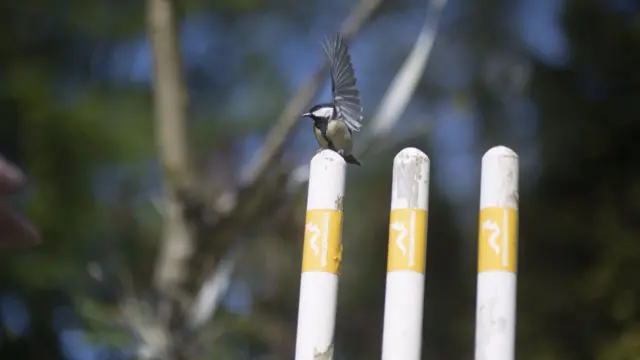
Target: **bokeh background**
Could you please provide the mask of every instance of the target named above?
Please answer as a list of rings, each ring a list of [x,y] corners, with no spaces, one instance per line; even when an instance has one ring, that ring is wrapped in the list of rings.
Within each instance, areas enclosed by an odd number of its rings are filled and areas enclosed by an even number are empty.
[[[340,30],[348,36],[367,123],[355,141],[363,167],[349,167],[343,233],[344,249],[336,328],[336,359],[374,359],[380,356],[392,157],[405,146],[419,147],[431,157],[431,183],[423,353],[425,359],[472,359],[473,353],[480,159],[492,145],[511,146],[520,156],[520,230],[517,343],[517,359],[640,359],[640,168],[636,153],[640,134],[640,7],[634,0],[396,0],[311,0],[53,1],[21,0],[0,3],[0,153],[23,169],[29,180],[25,189],[4,200],[27,216],[40,233],[41,245],[28,249],[3,251],[0,256],[0,359],[292,359],[294,349],[306,197],[306,165],[317,149],[308,120],[296,118],[311,103],[330,99],[320,40]],[[403,67],[413,50],[414,69]],[[379,110],[394,98],[397,106]]]

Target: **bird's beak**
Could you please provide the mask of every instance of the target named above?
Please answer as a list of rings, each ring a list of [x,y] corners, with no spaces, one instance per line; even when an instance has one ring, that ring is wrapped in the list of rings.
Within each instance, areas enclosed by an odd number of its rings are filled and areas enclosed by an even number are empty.
[[[308,113],[304,113],[300,116],[303,117],[310,117],[311,115],[311,114],[307,112]]]

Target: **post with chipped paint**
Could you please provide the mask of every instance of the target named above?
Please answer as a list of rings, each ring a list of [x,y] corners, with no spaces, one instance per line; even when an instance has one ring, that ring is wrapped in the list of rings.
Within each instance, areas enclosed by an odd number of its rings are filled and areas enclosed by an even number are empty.
[[[342,206],[345,186],[346,164],[341,156],[330,150],[323,150],[315,155],[311,161],[305,226],[300,294],[299,303],[295,360],[331,359],[333,355],[333,343],[339,274],[342,250],[341,238],[343,210]]]
[[[518,178],[519,166],[517,153],[504,146],[496,146],[487,151],[482,159],[478,252],[478,271],[476,305],[475,360],[513,360],[515,355],[516,287],[518,232]]]
[[[425,282],[425,269],[430,162],[426,154],[415,148],[405,148],[394,158],[389,236],[387,273],[382,346],[382,360],[419,360],[421,355],[424,286]]]

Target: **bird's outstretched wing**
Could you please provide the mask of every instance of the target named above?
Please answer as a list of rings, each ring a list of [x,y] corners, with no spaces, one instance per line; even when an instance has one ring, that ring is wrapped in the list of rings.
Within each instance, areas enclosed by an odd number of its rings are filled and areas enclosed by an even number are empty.
[[[362,117],[362,109],[359,96],[359,92],[356,86],[356,79],[347,45],[342,36],[338,34],[333,38],[327,39],[323,45],[324,50],[329,60],[332,86],[332,94],[338,115],[345,121],[350,130],[355,131],[359,131],[361,126]]]

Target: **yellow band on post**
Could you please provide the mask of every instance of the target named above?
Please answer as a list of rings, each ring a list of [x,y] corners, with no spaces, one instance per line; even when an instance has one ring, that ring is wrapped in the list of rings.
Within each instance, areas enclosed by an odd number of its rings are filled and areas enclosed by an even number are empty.
[[[388,264],[387,271],[412,271],[424,273],[425,263],[426,242],[427,214],[426,210],[416,209],[396,209],[391,211],[389,233]]]
[[[304,243],[303,253],[302,272],[313,272],[317,271],[338,274],[340,268],[342,248],[341,243],[342,212],[335,210],[308,210],[306,216]]]
[[[479,236],[478,272],[491,271],[506,271],[515,273],[517,264],[517,210],[510,208],[501,208],[493,207],[480,210]]]

